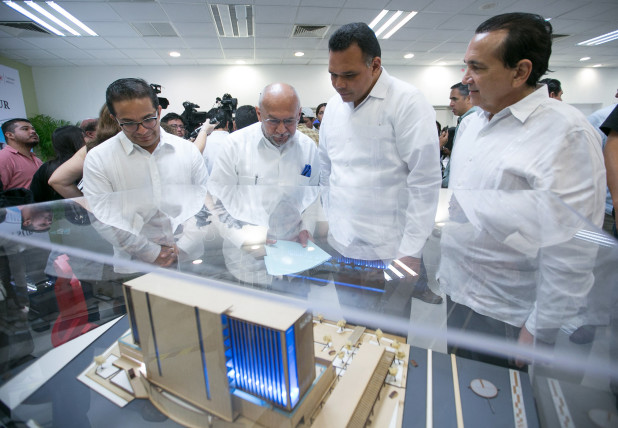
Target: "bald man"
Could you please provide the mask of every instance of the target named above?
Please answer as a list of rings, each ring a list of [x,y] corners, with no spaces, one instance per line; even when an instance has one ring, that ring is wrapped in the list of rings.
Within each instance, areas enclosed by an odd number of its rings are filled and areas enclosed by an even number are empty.
[[[301,104],[296,90],[290,85],[283,83],[275,83],[265,87],[260,95],[257,111],[259,122],[230,134],[225,144],[214,163],[210,180],[216,183],[227,184],[255,185],[259,184],[295,186],[302,185],[319,185],[319,161],[317,148],[313,140],[296,130],[301,114]]]

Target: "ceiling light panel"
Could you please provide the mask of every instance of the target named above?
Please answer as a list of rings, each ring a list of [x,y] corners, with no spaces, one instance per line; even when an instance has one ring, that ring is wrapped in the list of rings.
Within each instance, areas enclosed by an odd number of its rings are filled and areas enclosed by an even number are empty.
[[[388,39],[394,34],[418,13],[415,11],[406,12],[399,10],[396,11],[392,10],[382,10],[371,22],[369,25],[375,31],[376,37],[383,39]]]
[[[211,4],[210,9],[219,37],[254,37],[254,18],[252,5],[216,4]]]
[[[609,42],[618,39],[618,30],[611,32],[582,42],[578,43],[578,45],[589,46],[594,46]]]
[[[74,16],[53,1],[42,2],[26,1],[17,1],[5,0],[3,3],[45,28],[52,33],[61,36],[98,36],[95,32]]]

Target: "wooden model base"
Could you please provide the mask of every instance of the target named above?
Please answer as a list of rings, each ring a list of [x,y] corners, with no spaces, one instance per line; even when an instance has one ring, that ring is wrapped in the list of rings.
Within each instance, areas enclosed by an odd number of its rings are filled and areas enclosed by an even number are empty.
[[[335,322],[314,320],[314,348],[316,360],[316,380],[293,412],[287,412],[241,391],[236,391],[233,396],[233,408],[239,415],[234,422],[235,426],[295,427],[324,426],[335,427],[372,425],[377,426],[402,426],[407,367],[410,360],[410,348],[401,337],[377,334],[362,327],[349,326],[339,327]],[[131,371],[131,383],[138,397],[148,397],[159,410],[178,423],[192,427],[210,427],[218,419],[204,410],[190,404],[148,381],[140,370],[139,349],[130,345],[131,337],[129,333],[103,355],[115,355],[119,357],[112,364],[122,370]],[[88,377],[129,401],[134,397],[126,391],[96,374],[97,366],[93,364]],[[327,344],[323,338],[330,339]]]

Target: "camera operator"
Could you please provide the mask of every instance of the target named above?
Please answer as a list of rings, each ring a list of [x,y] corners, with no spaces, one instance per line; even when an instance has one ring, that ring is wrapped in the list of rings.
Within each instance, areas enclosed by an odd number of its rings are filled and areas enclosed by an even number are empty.
[[[227,136],[230,134],[228,130],[232,122],[228,120],[226,116],[223,116],[221,121],[215,124],[214,131],[211,132],[208,137],[207,143],[203,152],[204,160],[210,175],[214,162],[220,150],[225,144],[227,140]],[[207,122],[203,127],[209,125],[213,126]]]
[[[175,113],[171,112],[162,117],[161,120],[162,125],[165,124],[173,131],[173,135],[177,135],[178,137],[185,138],[186,134],[186,125],[184,121],[181,116]]]

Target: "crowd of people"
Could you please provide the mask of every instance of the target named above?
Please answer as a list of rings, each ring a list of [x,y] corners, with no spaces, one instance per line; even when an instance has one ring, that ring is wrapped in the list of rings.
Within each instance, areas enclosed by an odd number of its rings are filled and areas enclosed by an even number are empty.
[[[532,190],[549,191],[598,227],[614,216],[614,201],[618,201],[618,140],[617,109],[612,106],[598,115],[602,120],[591,123],[581,112],[561,100],[563,93],[559,80],[541,78],[548,72],[553,26],[537,14],[509,13],[490,18],[477,28],[464,55],[466,70],[462,80],[450,86],[450,106],[458,121],[454,128],[436,129],[436,113],[421,90],[390,75],[382,64],[380,45],[373,31],[362,22],[342,26],[330,36],[328,70],[336,95],[315,109],[303,106],[295,87],[275,81],[261,90],[258,105],[238,107],[234,122],[204,123],[194,140],[189,142],[183,117],[173,112],[163,116],[156,94],[145,80],[123,77],[109,85],[99,119],[57,129],[52,138],[57,157],[44,164],[31,152],[38,142],[38,135],[27,119],[11,119],[1,126],[8,146],[0,152],[0,178],[4,189],[30,188],[37,202],[84,195],[90,196],[169,185],[246,185],[323,186],[335,189],[401,188],[424,195],[407,204],[404,231],[394,251],[386,256],[414,274],[409,283],[411,296],[430,304],[448,304],[449,327],[502,335],[528,345],[536,340],[551,344],[569,311],[538,300],[537,285],[545,282],[552,288],[565,279],[551,269],[529,276],[540,260],[527,254],[509,251],[491,235],[462,234],[465,225],[474,223],[474,214],[483,211],[480,223],[500,231],[502,211],[488,212],[469,201],[465,191]],[[433,228],[440,187],[451,189],[450,212],[458,228],[443,230],[439,285],[445,299],[429,287],[422,251]],[[155,245],[147,261],[168,267],[179,254],[174,244]],[[581,279],[560,292],[577,294],[592,278],[591,270],[577,273]],[[523,363],[512,358],[504,364],[521,368]],[[353,242],[378,245],[366,237]],[[509,272],[504,274],[504,260],[508,260]],[[337,250],[345,255],[346,245]],[[529,207],[525,200],[519,208]]]

